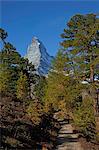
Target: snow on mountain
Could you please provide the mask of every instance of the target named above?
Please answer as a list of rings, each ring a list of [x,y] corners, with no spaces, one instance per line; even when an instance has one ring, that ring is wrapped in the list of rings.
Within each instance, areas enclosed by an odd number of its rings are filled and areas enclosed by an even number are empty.
[[[29,62],[33,64],[38,74],[43,75],[47,75],[49,70],[51,67],[51,63],[53,59],[53,57],[48,54],[46,49],[43,44],[38,38],[34,37],[33,36],[32,43],[28,46],[27,51],[27,53],[25,57],[26,58],[28,58]]]

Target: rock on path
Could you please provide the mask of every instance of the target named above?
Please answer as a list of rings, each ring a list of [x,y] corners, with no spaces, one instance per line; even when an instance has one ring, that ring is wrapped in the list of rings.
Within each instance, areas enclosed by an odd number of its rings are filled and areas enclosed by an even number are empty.
[[[56,150],[84,150],[81,146],[80,142],[78,140],[78,134],[73,133],[73,126],[72,128],[71,124],[67,124],[66,122],[61,122],[61,128],[58,134],[57,141],[58,144]]]

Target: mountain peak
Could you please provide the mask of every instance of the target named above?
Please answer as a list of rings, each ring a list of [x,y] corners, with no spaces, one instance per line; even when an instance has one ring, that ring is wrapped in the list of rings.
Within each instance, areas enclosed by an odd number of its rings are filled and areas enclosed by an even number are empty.
[[[46,49],[42,42],[36,37],[33,37],[32,40],[31,44],[29,45],[27,51],[26,58],[28,58],[29,62],[33,64],[38,74],[43,75],[44,75],[44,76],[48,74],[49,69],[51,68],[51,64],[53,57],[48,54]]]
[[[32,43],[34,43],[38,42],[38,38],[37,37],[33,37],[32,39]]]

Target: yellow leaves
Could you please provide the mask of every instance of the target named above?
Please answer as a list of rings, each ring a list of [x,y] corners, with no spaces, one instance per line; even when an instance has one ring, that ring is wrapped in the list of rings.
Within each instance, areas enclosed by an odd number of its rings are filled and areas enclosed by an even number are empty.
[[[1,71],[0,72],[0,91],[1,93],[5,93],[9,91],[9,86],[11,77],[10,74],[9,70],[3,65],[1,63],[0,67]]]
[[[0,92],[6,92],[7,88],[8,90],[9,80],[9,76],[7,72],[3,73],[0,73]]]
[[[41,104],[40,105],[39,101],[35,100],[36,101],[31,102],[28,107],[27,110],[27,114],[30,119],[33,123],[33,124],[38,125],[40,123],[42,114],[43,112]]]
[[[19,79],[17,80],[16,91],[17,98],[21,99],[22,100],[26,99],[28,95],[28,80],[26,75],[24,75],[21,71]]]

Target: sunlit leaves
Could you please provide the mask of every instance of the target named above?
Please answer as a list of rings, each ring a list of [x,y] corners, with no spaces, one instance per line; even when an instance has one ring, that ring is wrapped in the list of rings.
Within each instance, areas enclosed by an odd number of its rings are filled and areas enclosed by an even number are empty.
[[[28,92],[29,88],[28,90],[29,86],[27,76],[21,72],[19,78],[19,80],[18,78],[16,85],[17,83],[16,88],[16,92],[17,98],[23,101],[25,101],[27,98],[28,94],[29,90]]]

